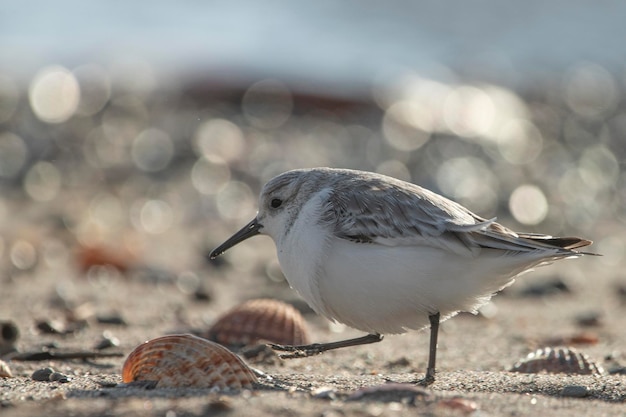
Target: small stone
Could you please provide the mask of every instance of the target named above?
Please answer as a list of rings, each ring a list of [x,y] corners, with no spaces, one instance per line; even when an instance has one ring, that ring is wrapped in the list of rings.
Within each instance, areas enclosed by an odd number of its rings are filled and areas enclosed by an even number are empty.
[[[431,394],[426,390],[411,384],[401,383],[387,383],[387,384],[365,387],[352,392],[346,399],[346,401],[369,400],[387,402],[402,402],[407,404],[414,405],[418,397],[424,399],[428,398]]]
[[[534,284],[527,286],[520,294],[524,297],[537,297],[548,296],[565,293],[570,293],[572,292],[568,285],[560,278],[556,277],[547,281]]]
[[[225,396],[221,396],[216,399],[211,400],[204,410],[209,413],[206,414],[211,415],[223,412],[229,412],[233,410],[234,406],[231,399]]]
[[[592,327],[601,325],[602,319],[601,321],[602,315],[600,312],[591,311],[581,314],[576,317],[576,321],[579,326],[586,327]]]
[[[311,397],[318,399],[331,400],[335,400],[337,397],[337,391],[332,387],[327,386],[323,386],[318,388],[313,389],[310,393]]]
[[[19,337],[20,332],[17,326],[14,322],[10,321],[2,321],[0,324],[0,350],[4,346],[13,346]]]
[[[105,331],[102,336],[102,339],[93,347],[97,350],[101,350],[113,347],[115,347],[119,346],[120,342],[118,338],[114,336],[109,332]]]
[[[64,383],[68,383],[70,378],[66,375],[58,372],[53,372],[49,377],[49,381],[54,382]]]
[[[103,324],[116,325],[125,326],[128,324],[124,318],[119,314],[115,313],[111,313],[113,314],[105,315],[98,315],[96,318],[98,322],[98,323]]]
[[[15,406],[13,403],[8,400],[0,400],[0,408],[11,408]]]
[[[201,286],[195,290],[193,294],[193,296],[196,301],[209,302],[213,299],[213,296],[211,292],[206,288]]]
[[[61,322],[57,321],[45,320],[38,320],[35,325],[38,331],[44,334],[50,334],[61,335],[66,333],[66,330]]]
[[[608,374],[613,375],[626,375],[626,366],[618,365],[616,365],[608,369]]]
[[[587,387],[578,385],[570,385],[563,387],[560,396],[566,397],[577,398],[581,398],[585,397],[589,395],[589,390]]]
[[[32,379],[36,381],[50,381],[50,375],[55,372],[52,368],[48,367],[46,368],[39,369],[35,371],[32,373],[31,378]]]

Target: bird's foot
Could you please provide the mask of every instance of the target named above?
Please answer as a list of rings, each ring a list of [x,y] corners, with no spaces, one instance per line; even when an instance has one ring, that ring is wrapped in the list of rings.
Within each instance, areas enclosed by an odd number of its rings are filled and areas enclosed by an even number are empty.
[[[285,359],[301,358],[313,356],[320,354],[328,350],[324,344],[317,343],[306,345],[283,345],[270,343],[268,346],[275,351],[290,352],[288,353],[277,354],[280,358]]]
[[[286,354],[279,354],[279,357],[287,359],[294,358],[302,358],[317,355],[330,350],[379,342],[383,339],[383,336],[379,334],[369,334],[357,338],[325,343],[316,343],[305,345],[291,345],[269,344],[272,349],[278,351],[291,352]]]
[[[424,378],[413,381],[411,382],[417,385],[426,387],[434,383],[435,381],[435,374],[433,370],[433,372],[427,371],[427,372]]]

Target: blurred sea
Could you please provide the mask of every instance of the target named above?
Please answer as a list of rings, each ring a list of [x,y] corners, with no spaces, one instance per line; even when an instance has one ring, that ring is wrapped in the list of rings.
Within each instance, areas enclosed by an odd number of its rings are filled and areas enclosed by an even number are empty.
[[[421,184],[454,199],[487,218],[497,216],[506,225],[523,230],[557,234],[580,234],[597,242],[593,249],[606,255],[597,261],[614,268],[623,262],[626,213],[626,177],[623,171],[626,148],[625,66],[626,4],[619,2],[541,1],[509,2],[343,1],[294,2],[248,1],[127,2],[115,1],[4,2],[0,7],[0,251],[5,269],[24,273],[42,264],[50,266],[64,261],[75,247],[105,245],[147,254],[157,263],[175,255],[181,269],[192,268],[203,252],[253,216],[259,187],[274,174],[296,167],[333,166],[376,171]]]

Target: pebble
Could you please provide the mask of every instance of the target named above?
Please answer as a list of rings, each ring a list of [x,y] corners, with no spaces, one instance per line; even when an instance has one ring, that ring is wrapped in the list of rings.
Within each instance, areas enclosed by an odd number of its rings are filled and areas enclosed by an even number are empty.
[[[98,315],[96,318],[97,322],[101,324],[118,325],[123,326],[127,326],[128,324],[127,322],[120,314],[116,313],[112,313],[108,315]]]
[[[589,390],[587,387],[578,385],[570,385],[563,387],[560,396],[566,397],[577,398],[581,398],[585,397],[589,395]]]
[[[20,334],[19,330],[17,326],[14,322],[10,321],[0,321],[0,354],[12,351],[12,349],[18,339]]]
[[[102,334],[102,339],[93,347],[97,350],[101,350],[113,347],[115,347],[119,346],[120,342],[118,338],[114,336],[110,333],[110,332],[106,331]]]
[[[49,381],[54,382],[64,383],[68,383],[70,378],[66,375],[58,372],[52,372],[49,377]]]
[[[590,311],[581,314],[576,317],[576,322],[579,326],[584,327],[591,327],[600,326],[602,323],[602,313],[594,311]]]
[[[221,396],[218,398],[210,401],[205,408],[207,415],[213,415],[233,411],[234,407],[232,400],[228,397],[224,396]]]
[[[46,368],[42,368],[35,371],[33,373],[30,378],[36,381],[50,381],[50,375],[55,372],[52,368],[48,367]]]
[[[61,322],[49,320],[45,320],[40,320],[35,323],[35,326],[40,333],[46,334],[50,334],[61,335],[66,333],[66,330]]]
[[[618,365],[617,365],[610,368],[609,367],[608,373],[611,375],[626,375],[626,366]]]
[[[369,400],[387,402],[397,402],[401,401],[409,404],[414,405],[418,397],[425,399],[429,397],[430,395],[429,391],[411,384],[399,383],[389,383],[381,385],[366,387],[357,390],[350,394],[345,401]]]
[[[193,294],[194,299],[197,301],[208,302],[212,301],[213,297],[211,291],[201,286],[195,290]]]
[[[310,394],[312,398],[328,400],[333,400],[337,399],[337,391],[332,387],[326,386],[322,386],[311,390]]]
[[[556,277],[548,281],[535,284],[527,286],[520,294],[526,297],[537,297],[553,295],[564,293],[570,293],[572,292],[568,285],[560,278]]]

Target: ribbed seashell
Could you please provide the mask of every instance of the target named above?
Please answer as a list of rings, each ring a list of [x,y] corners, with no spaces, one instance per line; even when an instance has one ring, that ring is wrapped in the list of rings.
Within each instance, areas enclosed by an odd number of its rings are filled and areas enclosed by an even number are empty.
[[[299,311],[289,304],[273,299],[254,299],[243,303],[221,316],[207,332],[207,338],[228,346],[247,346],[262,341],[288,345],[300,345],[309,343],[309,333],[305,322]]]
[[[137,381],[155,381],[158,388],[188,387],[201,388],[235,389],[250,388],[258,380],[251,369],[236,355],[224,347],[211,341],[187,334],[181,335],[171,335],[155,338],[140,345],[131,352],[124,363],[122,374],[123,382],[127,383]]]
[[[585,354],[579,352],[575,349],[571,347],[543,347],[531,353],[525,358],[515,364],[510,370],[511,372],[530,373],[539,373],[543,372],[550,373],[559,373],[589,375],[603,375],[604,371],[602,367],[592,360]]]

